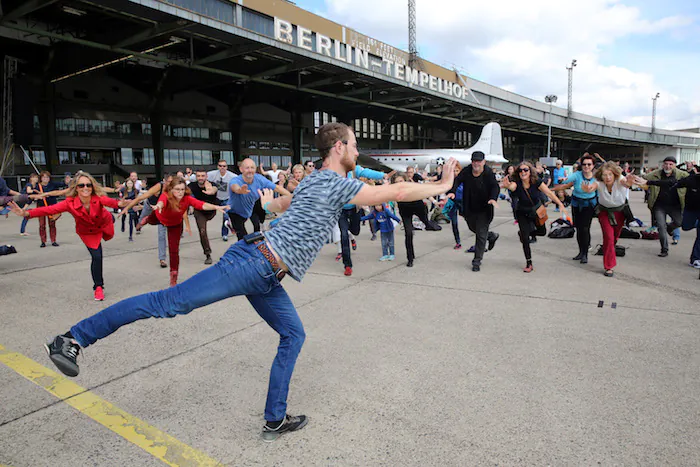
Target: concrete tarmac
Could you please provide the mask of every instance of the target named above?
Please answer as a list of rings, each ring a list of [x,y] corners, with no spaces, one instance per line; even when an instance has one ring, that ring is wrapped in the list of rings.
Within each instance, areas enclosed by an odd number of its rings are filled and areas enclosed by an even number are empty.
[[[480,273],[471,272],[471,254],[463,253],[474,241],[463,219],[459,219],[464,248],[456,252],[449,224],[440,232],[416,232],[414,268],[405,267],[404,231],[396,231],[396,262],[378,262],[382,247],[364,227],[353,255],[353,277],[343,277],[342,264],[335,262],[336,246],[326,246],[301,284],[287,278],[283,281],[304,323],[308,335],[290,386],[289,413],[309,415],[309,426],[268,445],[260,440],[268,376],[279,338],[242,297],[231,298],[173,319],[152,319],[133,323],[83,351],[80,357],[81,374],[72,381],[123,410],[228,466],[509,465],[700,465],[700,272],[687,264],[695,232],[686,232],[667,258],[658,258],[659,241],[620,239],[628,254],[619,259],[614,278],[603,277],[602,257],[590,254],[587,266],[571,260],[577,252],[575,239],[554,240],[542,237],[533,247],[534,273],[523,274],[524,258],[508,204],[501,200],[492,228],[501,235],[494,250],[487,253]],[[58,221],[58,247],[39,248],[38,221],[29,220],[30,237],[19,237],[20,219],[13,215],[0,221],[0,243],[14,244],[19,253],[0,258],[0,345],[54,370],[42,346],[44,340],[121,299],[168,286],[168,270],[158,267],[155,227],[149,226],[130,243],[122,232],[104,244],[106,302],[93,302],[88,252],[74,231],[72,218],[66,214]],[[0,464],[23,466],[162,465],[161,461],[0,363]],[[196,229],[181,245],[181,281],[205,268]],[[215,260],[232,244],[221,241],[219,215],[208,226]],[[648,224],[650,214],[635,191],[632,201],[634,213]],[[592,244],[602,243],[598,221],[593,220]]]

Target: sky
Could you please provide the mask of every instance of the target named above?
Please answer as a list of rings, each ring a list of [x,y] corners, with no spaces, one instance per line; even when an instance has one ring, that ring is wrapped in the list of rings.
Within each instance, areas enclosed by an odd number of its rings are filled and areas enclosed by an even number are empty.
[[[451,69],[455,67],[468,76],[540,101],[548,94],[558,95],[557,106],[566,108],[568,79],[566,67],[576,58],[577,64],[573,73],[573,110],[618,121],[651,126],[652,99],[658,92],[656,126],[667,129],[700,128],[700,0],[690,0],[416,0],[418,53],[422,58]],[[407,0],[294,0],[298,6],[401,49],[408,50]]]

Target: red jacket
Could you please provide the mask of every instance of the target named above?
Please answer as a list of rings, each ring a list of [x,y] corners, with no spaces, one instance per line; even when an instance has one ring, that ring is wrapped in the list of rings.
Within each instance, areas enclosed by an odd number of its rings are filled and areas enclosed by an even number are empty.
[[[106,241],[110,240],[114,235],[114,221],[112,216],[104,207],[118,208],[118,201],[109,197],[92,195],[90,202],[90,212],[85,210],[79,197],[70,197],[59,203],[49,206],[32,209],[28,211],[30,218],[51,215],[64,212],[69,212],[75,219],[76,232],[88,248],[94,249],[98,248],[102,239]]]
[[[189,206],[193,206],[196,210],[202,210],[203,208],[204,202],[200,201],[189,195],[185,195],[179,203],[179,210],[175,211],[170,208],[168,204],[167,194],[165,192],[159,197],[158,202],[162,202],[164,206],[161,212],[155,212],[157,218],[160,223],[165,226],[168,227],[176,226],[183,223],[183,217]]]

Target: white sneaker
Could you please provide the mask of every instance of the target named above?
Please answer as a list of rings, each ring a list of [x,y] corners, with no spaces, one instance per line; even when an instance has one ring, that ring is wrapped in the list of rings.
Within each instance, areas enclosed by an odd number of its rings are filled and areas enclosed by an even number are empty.
[[[692,266],[693,267],[697,269],[700,269],[700,260],[696,260],[691,264]]]

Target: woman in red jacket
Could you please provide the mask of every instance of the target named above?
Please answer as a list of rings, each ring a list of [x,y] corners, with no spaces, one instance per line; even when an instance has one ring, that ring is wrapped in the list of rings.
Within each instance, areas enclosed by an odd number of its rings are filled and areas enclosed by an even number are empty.
[[[166,186],[164,191],[159,198],[153,213],[141,220],[137,227],[137,232],[146,224],[156,225],[161,224],[167,228],[167,239],[170,261],[170,286],[175,286],[177,283],[179,263],[179,245],[183,230],[183,217],[190,205],[199,210],[218,210],[223,212],[228,210],[230,206],[220,206],[200,201],[191,196],[191,193],[182,179],[178,177],[171,180]]]
[[[31,218],[54,215],[59,213],[68,212],[75,218],[76,232],[86,246],[92,258],[91,270],[94,286],[94,299],[100,301],[104,300],[103,261],[101,240],[109,241],[114,235],[113,217],[104,207],[119,208],[119,201],[106,196],[102,188],[92,176],[85,172],[79,171],[75,176],[66,194],[66,200],[53,205],[35,208],[28,211],[19,207],[13,203],[11,207],[14,213],[21,216]]]

